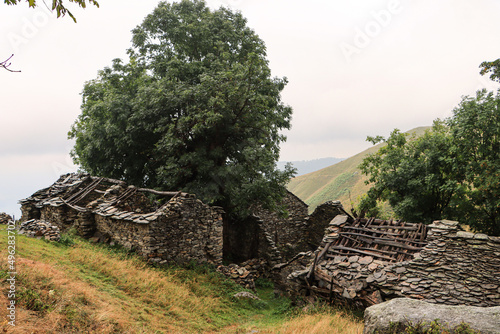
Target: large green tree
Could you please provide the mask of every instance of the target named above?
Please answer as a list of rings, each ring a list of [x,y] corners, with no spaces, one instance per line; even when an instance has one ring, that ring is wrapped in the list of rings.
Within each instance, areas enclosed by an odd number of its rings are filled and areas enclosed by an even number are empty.
[[[452,144],[452,139],[448,133],[448,129],[443,122],[438,120],[434,122],[433,127],[420,137],[410,136],[395,129],[386,140],[382,137],[368,138],[373,144],[385,141],[385,145],[377,152],[365,158],[360,166],[361,171],[369,176],[369,182],[374,183],[360,203],[360,210],[369,212],[375,207],[378,201],[388,201],[397,216],[409,222],[422,222],[429,223],[442,217],[453,218],[457,216],[458,212],[457,204],[463,199],[464,187],[455,180],[455,164],[453,155],[449,148]]]
[[[365,158],[360,168],[366,174],[373,185],[359,206],[363,212],[373,212],[379,201],[388,200],[397,215],[404,220],[419,222],[429,222],[436,219],[455,219],[475,229],[493,235],[500,235],[500,92],[490,92],[481,89],[474,97],[464,97],[459,105],[453,110],[453,115],[444,122],[436,122],[431,130],[421,137],[409,139],[397,130],[386,140],[386,144],[376,153]],[[499,61],[481,63],[481,74],[489,74],[492,80],[500,81]],[[369,138],[374,144],[385,139],[381,137]]]
[[[259,203],[272,210],[284,194],[286,181],[294,174],[291,168],[279,172],[276,166],[279,155],[279,144],[286,139],[279,131],[289,128],[292,110],[281,101],[281,93],[287,82],[286,78],[271,77],[264,42],[246,24],[246,18],[225,8],[211,11],[203,1],[184,1],[172,4],[162,2],[133,32],[133,44],[129,51],[129,61],[114,60],[112,67],[101,70],[97,79],[85,83],[81,113],[68,135],[76,140],[72,154],[75,162],[92,174],[121,179],[137,185],[197,193],[206,202],[223,206],[228,212],[243,216],[247,215],[250,204]]]
[[[454,109],[454,114],[448,121],[453,141],[451,148],[454,152],[459,173],[458,179],[464,179],[468,189],[467,193],[470,206],[461,219],[465,223],[489,234],[500,235],[500,91],[496,93],[479,90],[475,97],[464,97],[458,107]]]

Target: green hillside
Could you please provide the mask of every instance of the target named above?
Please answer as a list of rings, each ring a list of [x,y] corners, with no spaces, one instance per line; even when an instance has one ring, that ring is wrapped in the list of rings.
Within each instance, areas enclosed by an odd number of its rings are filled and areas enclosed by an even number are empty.
[[[0,303],[5,307],[0,308],[0,317],[4,320],[0,325],[1,333],[63,333],[113,334],[117,333],[140,334],[237,333],[287,334],[298,333],[361,333],[363,329],[362,320],[351,313],[337,309],[310,305],[308,312],[292,306],[290,298],[274,296],[272,283],[267,280],[257,280],[257,291],[253,291],[261,300],[235,298],[233,294],[245,290],[209,266],[191,265],[187,267],[152,267],[141,258],[120,248],[97,244],[69,235],[63,236],[62,242],[49,242],[20,235],[15,236],[15,261],[7,258],[8,246],[12,248],[12,239],[7,237],[6,225],[0,225],[0,247],[4,252],[0,260]],[[8,310],[6,305],[12,305],[15,300],[15,311]]]
[[[334,200],[340,200],[346,210],[350,210],[353,205],[356,206],[361,196],[366,193],[370,186],[363,183],[368,177],[362,174],[358,167],[361,163],[364,157],[377,151],[383,144],[379,144],[370,148],[347,159],[318,171],[296,177],[291,180],[288,185],[288,190],[292,192],[309,205],[310,212],[312,211],[319,205],[327,201]],[[418,137],[431,127],[418,127],[407,132],[411,134],[415,133]]]

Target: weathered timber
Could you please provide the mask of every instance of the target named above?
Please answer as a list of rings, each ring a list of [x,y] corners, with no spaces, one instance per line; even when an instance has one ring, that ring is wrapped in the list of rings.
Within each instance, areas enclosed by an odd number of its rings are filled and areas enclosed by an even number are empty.
[[[359,253],[364,255],[375,256],[380,258],[385,259],[389,261],[393,261],[396,260],[392,258],[387,256],[376,254],[377,250],[369,251],[365,251],[354,248],[341,246],[332,246],[333,249],[343,250],[350,251],[355,253]]]

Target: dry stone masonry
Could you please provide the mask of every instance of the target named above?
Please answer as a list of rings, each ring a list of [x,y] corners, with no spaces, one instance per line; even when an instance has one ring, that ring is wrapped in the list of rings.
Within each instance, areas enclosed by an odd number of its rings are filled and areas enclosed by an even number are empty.
[[[222,208],[207,206],[191,194],[159,191],[131,186],[122,181],[74,173],[61,176],[54,184],[21,201],[22,221],[43,222],[56,226],[63,233],[73,229],[79,235],[92,241],[119,245],[134,250],[150,262],[158,263],[195,261],[219,264],[219,270],[242,285],[253,289],[253,279],[260,277],[271,278],[284,288],[287,275],[303,264],[300,259],[291,264],[291,259],[304,258],[301,254],[314,250],[330,220],[338,214],[346,214],[339,202],[328,202],[318,207],[312,215],[308,215],[308,206],[289,191],[282,202],[288,214],[283,216],[257,206],[253,208],[253,214],[244,222],[224,219]],[[221,265],[223,259],[241,264],[225,267]]]
[[[32,219],[21,223],[18,230],[18,234],[22,234],[30,237],[43,238],[50,241],[60,241],[60,231],[58,226],[53,225],[48,222],[41,220]]]
[[[0,215],[0,224],[8,224],[9,221],[12,221],[12,217],[6,213],[5,212],[1,212]]]
[[[457,222],[443,220],[434,222],[431,226],[404,223],[397,221],[358,220],[354,221],[345,216],[337,216],[331,223],[323,240],[308,268],[294,272],[289,277],[295,290],[314,294],[330,300],[334,299],[361,306],[373,305],[393,298],[404,297],[422,300],[432,303],[451,305],[492,306],[500,306],[500,238],[460,231]]]
[[[211,207],[198,200],[195,195],[178,192],[162,192],[129,186],[123,181],[94,177],[87,174],[67,174],[62,176],[51,186],[35,193],[30,197],[21,201],[22,221],[39,219],[57,226],[63,232],[73,227],[82,236],[97,241],[108,242],[132,249],[150,261],[159,263],[196,261],[218,264],[222,263],[222,208]]]

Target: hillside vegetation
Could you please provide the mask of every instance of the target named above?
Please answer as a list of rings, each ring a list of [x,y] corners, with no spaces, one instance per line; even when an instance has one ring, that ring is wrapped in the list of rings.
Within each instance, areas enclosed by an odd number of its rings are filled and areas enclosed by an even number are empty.
[[[6,333],[327,333],[362,333],[362,321],[346,313],[323,307],[314,307],[307,312],[292,307],[289,298],[274,298],[272,283],[261,280],[257,294],[262,300],[238,300],[231,296],[243,289],[207,266],[155,268],[148,265],[140,258],[122,250],[89,242],[75,237],[65,237],[62,243],[53,243],[17,235],[16,246],[16,327],[7,324],[7,307],[0,308],[1,330]],[[6,280],[9,276],[7,256],[2,256],[0,263],[2,291],[0,303],[7,306],[9,285]],[[6,252],[8,244],[5,227],[0,228],[0,247]]]
[[[293,193],[309,205],[309,210],[312,211],[319,205],[327,201],[334,200],[340,200],[346,210],[350,210],[353,206],[357,206],[362,195],[364,195],[371,186],[364,183],[369,178],[362,174],[358,167],[361,163],[364,157],[377,151],[384,144],[381,143],[340,162],[315,172],[310,173],[293,178],[287,185],[288,190]],[[418,127],[406,132],[418,136],[423,134],[428,127]]]

